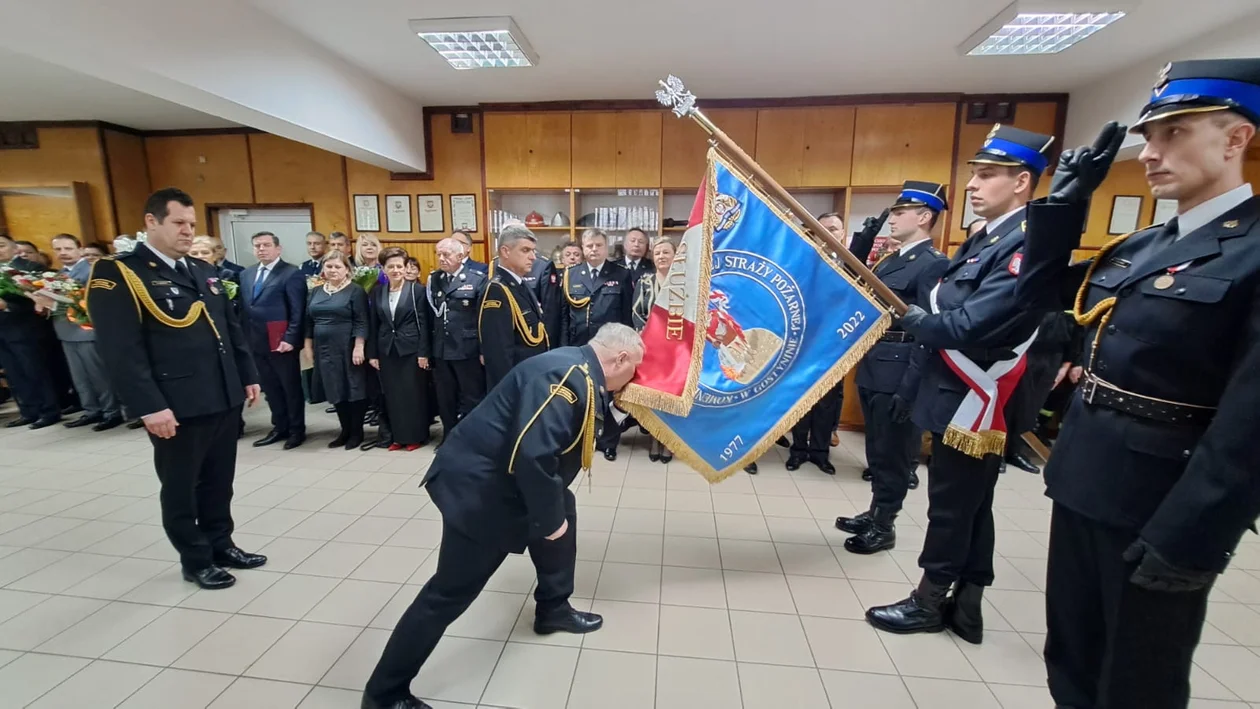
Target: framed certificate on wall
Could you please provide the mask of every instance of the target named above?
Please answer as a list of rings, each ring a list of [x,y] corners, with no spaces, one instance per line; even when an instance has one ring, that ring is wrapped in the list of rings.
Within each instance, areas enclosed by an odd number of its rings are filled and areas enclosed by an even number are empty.
[[[1156,199],[1153,219],[1152,224],[1165,224],[1177,214],[1178,202],[1173,199]]]
[[[420,233],[444,232],[443,206],[442,194],[430,194],[428,195],[417,195],[417,208],[419,224]]]
[[[355,216],[355,231],[360,232],[380,232],[379,209],[379,196],[374,194],[357,194],[353,196]]]
[[[1108,235],[1115,235],[1126,234],[1137,230],[1143,200],[1142,196],[1130,196],[1116,195],[1113,200],[1108,230]]]
[[[385,199],[387,208],[386,217],[386,228],[389,233],[411,233],[412,229],[411,220],[411,203],[409,195],[386,195]]]
[[[474,194],[464,194],[456,195],[450,195],[452,230],[456,229],[471,232],[477,232],[476,198]]]

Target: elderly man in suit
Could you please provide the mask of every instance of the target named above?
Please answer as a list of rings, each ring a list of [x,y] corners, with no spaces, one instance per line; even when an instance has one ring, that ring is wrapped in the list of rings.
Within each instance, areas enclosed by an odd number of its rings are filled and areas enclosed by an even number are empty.
[[[217,269],[229,271],[238,281],[241,274],[245,269],[244,267],[231,261],[226,258],[226,249],[220,238],[216,237],[206,237],[212,239],[214,244],[213,249],[214,259],[213,264]]]
[[[272,429],[267,436],[253,443],[257,447],[269,445],[283,440],[286,451],[299,446],[305,441],[304,397],[301,383],[299,354],[303,341],[303,328],[307,290],[304,277],[299,269],[281,259],[281,247],[278,239],[273,233],[263,231],[252,236],[253,248],[259,263],[242,272],[240,288],[248,342],[258,369],[260,381],[271,411]]]

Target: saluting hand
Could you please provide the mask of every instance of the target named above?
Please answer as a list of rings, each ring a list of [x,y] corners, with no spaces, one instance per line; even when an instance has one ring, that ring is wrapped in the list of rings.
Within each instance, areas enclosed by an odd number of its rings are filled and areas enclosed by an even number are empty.
[[[164,439],[168,439],[173,438],[176,434],[176,430],[179,425],[174,415],[172,410],[168,408],[142,417],[143,422],[147,431],[152,435]]]
[[[559,539],[567,533],[568,529],[567,519],[563,521],[561,526],[552,534],[544,538],[549,541],[553,541]]]
[[[1104,180],[1122,145],[1127,129],[1125,125],[1112,121],[1105,125],[1092,146],[1066,150],[1061,154],[1052,179],[1049,197],[1050,202],[1068,204],[1085,202]]]
[[[245,396],[248,407],[252,407],[259,399],[261,392],[260,385],[256,384],[245,385]]]

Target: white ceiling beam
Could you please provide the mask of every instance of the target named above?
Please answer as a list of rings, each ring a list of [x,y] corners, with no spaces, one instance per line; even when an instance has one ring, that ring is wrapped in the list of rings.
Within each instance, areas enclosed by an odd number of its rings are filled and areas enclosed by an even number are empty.
[[[0,46],[178,104],[398,172],[424,172],[425,167],[423,107],[243,0],[216,0],[212,2],[173,2],[158,0],[113,0],[96,4],[82,0],[0,0]]]

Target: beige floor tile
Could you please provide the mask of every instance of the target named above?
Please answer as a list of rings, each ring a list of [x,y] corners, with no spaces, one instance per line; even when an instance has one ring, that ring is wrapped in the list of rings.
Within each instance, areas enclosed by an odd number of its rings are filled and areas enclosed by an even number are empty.
[[[166,709],[177,706],[181,709],[204,709],[235,680],[230,676],[174,669],[165,669],[122,703],[118,709]]]
[[[757,497],[763,514],[768,517],[812,519],[812,515],[804,500],[797,494],[786,496],[770,495],[758,493]]]
[[[757,541],[768,542],[772,541],[767,526],[762,515],[723,514],[714,514],[717,528],[717,535],[720,539]]]
[[[240,677],[230,686],[210,705],[210,709],[295,709],[310,691],[311,687],[306,685],[244,677]]]
[[[846,576],[852,580],[858,580],[894,583],[903,582],[918,582],[918,574],[910,578],[895,561],[892,557],[886,554],[861,555],[849,553],[841,548],[837,548],[835,553],[838,561]]]
[[[580,653],[566,709],[636,709],[653,706],[656,682],[656,656],[584,649]]]
[[[1214,677],[1197,665],[1193,665],[1190,677],[1191,689],[1191,697],[1202,700],[1235,700],[1239,698],[1237,694],[1228,688]]]
[[[451,636],[478,639],[504,641],[508,640],[516,623],[526,599],[524,594],[483,591],[464,614],[448,627],[447,634]]]
[[[426,700],[433,699],[474,704],[480,700],[505,646],[503,642],[446,637],[439,644],[411,686],[412,693]],[[573,652],[576,658],[576,648]]]
[[[1209,622],[1239,644],[1251,646],[1260,646],[1260,614],[1244,604],[1209,603],[1207,617]]]
[[[602,565],[598,587],[595,593],[595,599],[653,603],[659,603],[660,597],[662,567],[636,564],[623,564],[607,562]]]
[[[713,507],[714,513],[758,515],[763,514],[756,494],[743,494],[731,492],[719,492],[720,488],[715,488],[712,494]]]
[[[262,569],[235,571],[236,583],[227,590],[210,590],[200,589],[179,603],[179,607],[234,613],[238,612],[276,583],[285,578],[284,574],[277,573]]]
[[[78,596],[110,600],[116,599],[161,573],[165,572],[169,565],[165,562],[142,559],[131,558],[123,559],[61,592],[66,595]]]
[[[707,489],[696,491],[690,491],[671,489],[667,492],[666,505],[666,511],[705,512],[713,512],[713,505],[711,495]]]
[[[502,654],[481,700],[483,704],[524,709],[562,709],[567,701],[578,659],[578,651],[572,648],[554,647],[516,643],[508,643]]]
[[[328,671],[361,632],[359,628],[317,623],[299,622],[290,629],[243,673],[250,677],[288,682],[314,684]]]
[[[809,667],[815,667],[813,656],[801,625],[801,619],[794,615],[749,612],[745,611],[730,611],[731,622],[736,655],[739,662],[748,662]]]
[[[360,634],[322,678],[319,682],[320,685],[358,691],[360,695],[371,673],[382,654],[391,634],[389,630],[369,629]]]
[[[580,532],[593,531],[606,533],[612,531],[617,510],[612,508],[594,507],[582,510],[578,517],[578,528]]]
[[[358,518],[352,515],[316,512],[305,519],[286,532],[285,536],[292,538],[330,541],[346,530]],[[335,493],[330,492],[333,496],[335,500]],[[331,499],[324,503],[332,502]]]
[[[797,613],[785,576],[777,573],[762,573],[742,571],[724,571],[727,605],[733,610],[741,610],[780,613]]]
[[[84,517],[78,514],[65,514],[66,517],[92,520],[63,533],[39,543],[36,547],[41,548],[73,552],[83,551],[87,547],[106,539],[129,528],[131,524],[119,522],[98,521],[93,517]]]
[[[726,660],[735,660],[730,618],[727,610],[663,605],[660,608],[660,635],[658,652],[663,655]]]
[[[335,538],[336,541],[353,543],[377,545],[383,544],[402,527],[406,520],[394,518],[365,516],[358,519],[350,525]]]
[[[274,536],[280,536],[285,534],[312,514],[310,511],[282,509],[271,509],[261,514],[240,526],[239,531],[246,533]]]
[[[319,602],[303,619],[307,621],[366,627],[403,585],[395,584],[347,579],[343,581]]]
[[[664,528],[665,512],[660,510],[648,510],[624,508],[619,508],[616,513],[611,531],[619,533],[649,534],[658,535],[664,534]]]
[[[957,709],[962,706],[971,709],[1003,709],[986,684],[977,682],[907,677],[903,679],[919,709]]]
[[[579,507],[617,507],[621,494],[621,488],[615,487],[591,486],[590,488],[579,486],[574,492]]]
[[[1202,645],[1196,650],[1195,663],[1237,696],[1241,700],[1251,702],[1260,702],[1260,657],[1245,648],[1215,645]],[[1192,682],[1192,694],[1202,696],[1201,692]]]
[[[903,676],[980,681],[981,677],[958,646],[951,634],[944,632],[931,634],[903,635],[881,633],[880,638],[898,670]],[[1021,645],[1024,654],[1036,657],[1018,636],[1013,635],[1000,641],[1004,647],[1013,648],[1018,646],[1012,640]]]
[[[590,610],[604,617],[604,624],[599,631],[585,635],[582,644],[583,648],[629,652],[653,653],[657,651],[661,607],[654,603],[635,603],[595,599]]]
[[[661,565],[663,550],[663,536],[657,535],[624,534],[614,532],[610,535],[604,561],[610,562],[646,564]]]
[[[694,606],[716,608],[727,608],[727,597],[723,572],[713,569],[705,569],[667,566],[662,568],[660,603],[684,606]]]
[[[0,648],[28,651],[33,649],[103,608],[108,603],[100,600],[59,596],[53,596],[8,620],[0,626]]]
[[[865,616],[865,609],[860,603],[849,582],[844,579],[788,575],[787,581],[797,612],[804,616],[814,616],[862,620]]]
[[[424,500],[407,495],[372,493],[352,491],[345,493],[327,507],[324,511],[348,514],[363,514],[374,517],[409,519],[415,516],[423,506]]]
[[[706,511],[690,511],[668,510],[665,514],[665,524],[664,531],[665,535],[673,537],[708,538],[716,538],[717,534],[714,514]]]
[[[189,609],[173,608],[152,622],[104,655],[104,659],[167,667],[200,642],[232,616],[225,614]]]
[[[182,579],[178,562],[170,564],[166,571],[162,572],[123,595],[119,600],[130,602],[169,606],[175,606],[187,599],[199,590],[195,585],[187,582]]]
[[[579,531],[577,538],[577,559],[587,561],[602,562],[605,558],[610,538],[610,534],[606,532]]]
[[[742,662],[738,664],[741,691],[745,707],[753,708],[777,706],[804,709],[830,709],[830,704],[818,671],[812,668],[765,665]]]
[[[28,705],[88,665],[91,661],[86,659],[49,655],[27,654],[0,668],[0,707],[7,709],[17,709]]]
[[[782,573],[782,568],[779,562],[774,544],[767,542],[725,539],[719,539],[719,545],[723,569],[741,571]]]
[[[38,652],[94,658],[98,658],[167,612],[166,607],[123,603],[111,603],[37,647]]]
[[[233,616],[171,665],[176,668],[233,675],[241,675],[293,627],[294,621],[250,616]]]
[[[341,579],[347,577],[372,554],[380,547],[374,545],[358,544],[330,541],[310,556],[293,570],[293,573],[314,576],[323,576]]]
[[[510,593],[528,593],[532,588],[536,579],[536,571],[528,555],[509,555],[485,587],[488,590]],[[431,560],[437,558],[435,553]]]
[[[1044,709],[1055,706],[1053,700],[1046,686],[1026,686],[995,684],[988,684],[990,690],[995,696],[1003,709]]]
[[[120,562],[118,557],[80,553],[74,553],[47,566],[15,582],[8,584],[7,589],[45,593],[61,593],[104,570]]]
[[[360,580],[394,583],[405,583],[433,552],[426,549],[416,549],[403,547],[381,546],[369,556],[351,573],[349,578]]]
[[[162,670],[156,667],[115,662],[95,661],[30,705],[30,709],[63,709],[67,707],[114,707],[143,686]]]
[[[165,538],[162,528],[154,525],[140,524],[133,524],[126,529],[105,539],[101,539],[84,549],[85,552],[97,554],[117,556],[130,556]]]
[[[870,673],[896,674],[897,670],[882,642],[880,634],[864,621],[844,619],[833,619],[814,617],[801,617],[801,621],[813,656],[819,668]]]
[[[657,661],[656,696],[656,709],[695,709],[699,707],[742,707],[737,665],[733,662],[713,660],[660,656]]]
[[[915,704],[901,677],[894,675],[886,675],[821,669],[819,673],[833,707],[864,706],[876,706],[882,709],[916,709]]]
[[[663,564],[673,566],[696,568],[721,569],[721,558],[718,542],[715,537],[707,537],[672,536],[666,535],[664,539],[663,552]],[[667,529],[670,522],[667,516]]]
[[[337,579],[312,576],[287,575],[273,584],[241,610],[242,614],[297,620],[302,618],[312,609],[340,583]]]
[[[779,477],[765,474],[761,474],[753,478],[751,482],[754,489],[759,498],[769,496],[801,497],[799,491],[790,477]]]
[[[291,571],[326,544],[321,541],[280,537],[256,551],[267,556],[268,560],[266,567],[268,571],[280,573]]]
[[[421,585],[403,585],[368,625],[373,628],[392,630],[400,617],[406,609],[413,601],[422,587]]]
[[[776,543],[819,545],[826,547],[828,542],[821,532],[816,521],[812,518],[806,517],[773,517],[767,516],[766,520],[772,539]]]
[[[0,589],[0,624],[1,624],[50,598],[50,594],[45,594],[4,590]]]
[[[970,664],[985,682],[1001,684],[1041,686],[1046,683],[1046,669],[1043,659],[1019,634],[1011,632],[997,632],[989,630],[985,632],[982,645],[973,645],[956,637],[952,639]]]
[[[784,573],[791,575],[828,577],[833,578],[845,578],[844,572],[836,558],[833,549],[827,546],[798,544],[776,543],[775,548]]]
[[[1045,595],[1038,592],[1028,592],[989,590],[985,595],[986,599],[1014,629],[1020,632],[1045,633]]]

